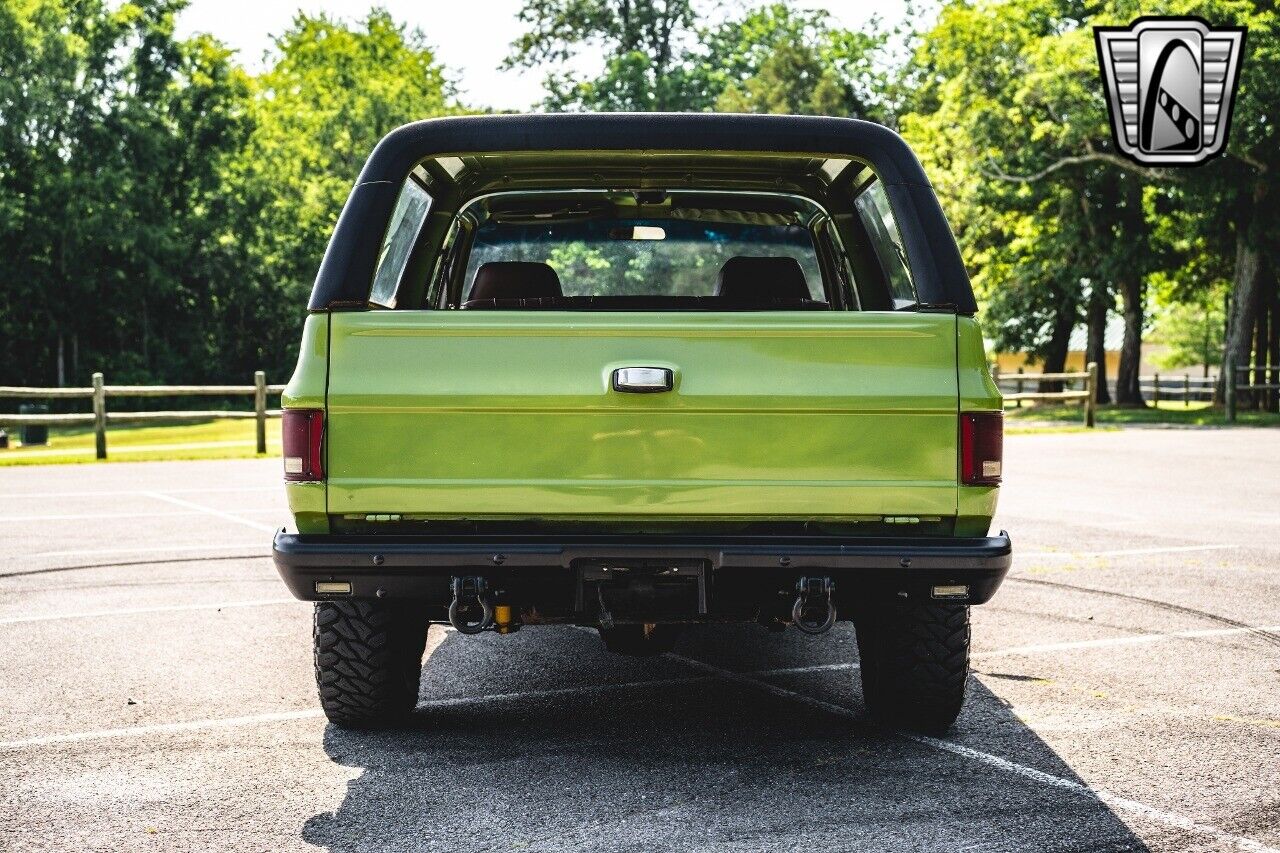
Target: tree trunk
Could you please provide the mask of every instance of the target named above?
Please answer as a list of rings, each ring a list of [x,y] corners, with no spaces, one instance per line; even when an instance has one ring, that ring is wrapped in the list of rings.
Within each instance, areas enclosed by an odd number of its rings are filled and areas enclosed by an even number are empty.
[[[1236,236],[1236,258],[1233,276],[1231,306],[1226,339],[1224,345],[1222,365],[1216,397],[1225,399],[1225,379],[1229,365],[1242,365],[1248,363],[1255,322],[1255,313],[1258,302],[1256,295],[1261,283],[1262,259],[1260,249],[1252,243],[1247,224],[1238,222]]]
[[[1105,404],[1111,402],[1106,373],[1107,366],[1105,344],[1105,335],[1108,313],[1105,295],[1099,286],[1095,284],[1091,293],[1087,311],[1088,335],[1086,349],[1086,363],[1093,362],[1098,365],[1097,403]]]
[[[1140,277],[1132,276],[1119,281],[1123,303],[1124,335],[1116,382],[1115,403],[1124,406],[1144,406],[1139,381],[1144,314],[1143,297],[1143,283]]]
[[[1257,316],[1253,354],[1254,373],[1253,384],[1258,385],[1269,384],[1267,367],[1270,335],[1269,325],[1270,315],[1270,283],[1264,274],[1257,294],[1258,306],[1255,310]],[[1249,402],[1252,409],[1262,410],[1266,407],[1267,394],[1263,392],[1255,392]]]
[[[59,332],[57,340],[56,365],[57,381],[57,387],[65,387],[65,358],[64,335]]]
[[[1275,369],[1280,367],[1280,271],[1277,267],[1276,257],[1274,255],[1269,259],[1270,303],[1271,322],[1270,327],[1270,337],[1268,343],[1268,363],[1273,369],[1269,383],[1274,384],[1280,383],[1280,373]],[[1271,389],[1267,396],[1267,411],[1280,412],[1280,392]]]
[[[1071,333],[1075,327],[1078,315],[1074,306],[1062,306],[1056,316],[1050,339],[1044,350],[1044,364],[1043,371],[1047,373],[1057,373],[1064,372],[1066,358],[1069,346]],[[1062,381],[1041,381],[1038,386],[1041,393],[1060,392],[1063,387]]]

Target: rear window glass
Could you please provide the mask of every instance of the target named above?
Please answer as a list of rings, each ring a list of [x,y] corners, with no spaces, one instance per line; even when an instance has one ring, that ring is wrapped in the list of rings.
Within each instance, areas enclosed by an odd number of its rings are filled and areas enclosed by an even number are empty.
[[[907,307],[916,304],[917,298],[908,265],[904,245],[887,196],[881,184],[877,181],[860,194],[855,200],[855,206],[866,229],[890,290],[895,308]]]
[[[825,301],[823,281],[811,233],[805,226],[699,222],[674,219],[607,219],[536,224],[489,221],[477,229],[470,253],[464,283],[469,288],[481,266],[493,262],[530,262],[547,264],[555,270],[565,297],[660,296],[711,296],[716,293],[720,271],[732,258],[793,258],[803,272],[810,300]]]
[[[432,199],[425,189],[414,180],[410,179],[405,182],[398,197],[380,252],[370,296],[370,302],[388,307],[395,307],[395,293],[419,234],[431,207]]]

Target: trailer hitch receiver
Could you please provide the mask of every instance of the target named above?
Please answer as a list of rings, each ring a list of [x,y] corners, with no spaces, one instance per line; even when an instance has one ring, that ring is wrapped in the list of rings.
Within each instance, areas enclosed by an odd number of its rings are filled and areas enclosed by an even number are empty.
[[[834,583],[829,577],[816,578],[800,577],[797,583],[797,596],[792,609],[793,624],[802,632],[813,635],[825,633],[832,628],[836,620],[836,610],[833,599]]]

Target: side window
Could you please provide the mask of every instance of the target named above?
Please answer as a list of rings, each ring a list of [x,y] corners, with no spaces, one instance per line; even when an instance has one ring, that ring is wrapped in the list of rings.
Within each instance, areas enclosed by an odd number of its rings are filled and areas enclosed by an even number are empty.
[[[380,252],[369,299],[371,303],[391,308],[395,308],[395,296],[397,288],[432,203],[432,198],[416,180],[410,178],[405,181],[398,197]]]
[[[909,307],[918,301],[907,262],[903,242],[888,199],[882,185],[877,181],[861,193],[855,200],[854,204],[866,229],[892,295],[895,308]]]

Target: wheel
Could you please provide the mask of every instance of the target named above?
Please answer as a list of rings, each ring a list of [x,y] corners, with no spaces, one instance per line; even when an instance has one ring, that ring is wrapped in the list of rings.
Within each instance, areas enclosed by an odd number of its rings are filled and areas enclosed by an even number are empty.
[[[401,604],[356,601],[344,602],[318,602],[315,607],[313,632],[315,671],[321,704],[328,721],[345,728],[373,728],[392,725],[403,720],[416,706],[428,620]]]
[[[855,617],[855,628],[861,662],[860,670],[865,704],[873,717],[889,726],[933,734],[944,733],[956,719],[963,703],[969,667],[970,628],[968,605],[910,604],[896,602],[884,608],[868,611]]]
[[[679,632],[678,626],[647,624],[626,624],[598,629],[607,649],[612,653],[634,656],[652,656],[672,651]]]

